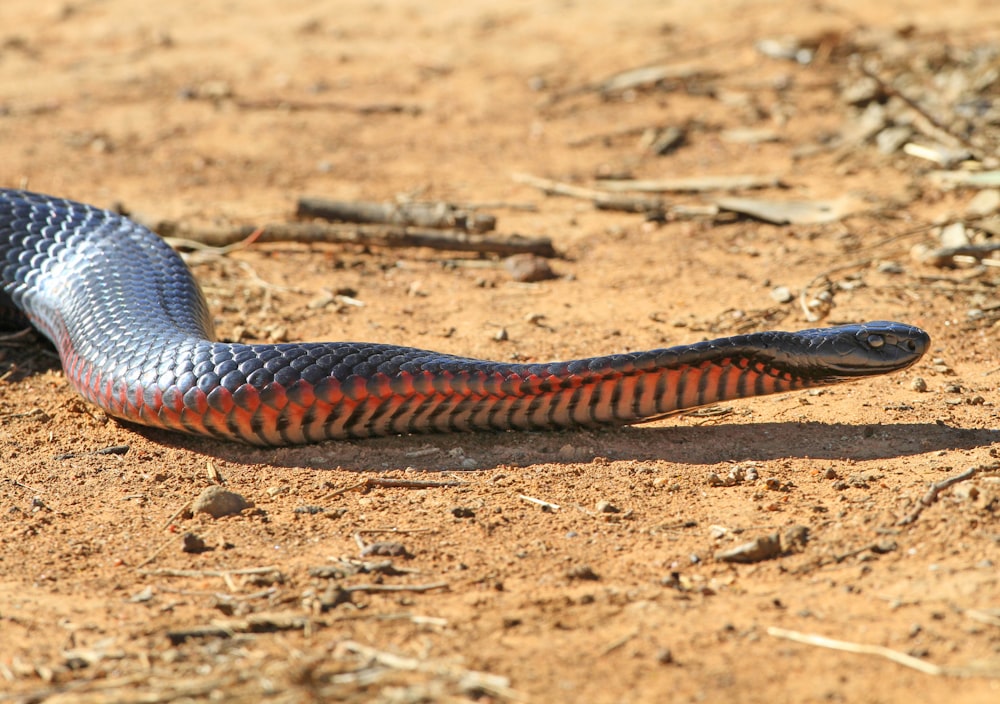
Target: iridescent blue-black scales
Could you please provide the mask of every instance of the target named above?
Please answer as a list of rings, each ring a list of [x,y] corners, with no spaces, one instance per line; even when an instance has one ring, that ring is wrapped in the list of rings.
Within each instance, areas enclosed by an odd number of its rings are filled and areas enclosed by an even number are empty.
[[[0,190],[0,308],[28,321],[55,344],[69,381],[81,395],[115,417],[150,426],[262,445],[285,445],[330,439],[441,431],[548,429],[639,422],[719,401],[823,385],[897,371],[913,365],[929,347],[929,336],[918,328],[895,322],[876,322],[794,332],[761,332],[657,350],[610,355],[565,362],[521,364],[498,363],[385,344],[345,342],[270,344],[233,344],[214,341],[212,321],[201,291],[182,259],[154,233],[118,214],[64,199],[17,190]]]

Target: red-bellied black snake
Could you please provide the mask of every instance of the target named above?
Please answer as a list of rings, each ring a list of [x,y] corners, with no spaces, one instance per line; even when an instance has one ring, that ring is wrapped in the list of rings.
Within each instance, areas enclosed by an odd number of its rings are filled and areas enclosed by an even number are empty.
[[[548,429],[641,421],[724,400],[823,385],[900,370],[916,362],[929,346],[929,335],[917,328],[896,322],[876,322],[794,332],[760,332],[664,349],[604,356],[565,362],[514,364],[483,361],[393,345],[350,342],[262,344],[215,343],[205,299],[182,259],[154,233],[122,216],[68,200],[16,190],[0,190],[0,311],[29,321],[56,345],[68,379],[81,395],[115,417],[146,425],[264,445],[283,445],[341,438],[438,431]]]

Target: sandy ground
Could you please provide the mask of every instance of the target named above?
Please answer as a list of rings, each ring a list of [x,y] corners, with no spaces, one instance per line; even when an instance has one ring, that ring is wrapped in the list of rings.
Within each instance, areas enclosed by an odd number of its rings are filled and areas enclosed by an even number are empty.
[[[636,2],[535,0],[531,2],[194,2],[4,0],[0,7],[0,182],[186,223],[256,225],[292,220],[298,196],[494,204],[501,232],[551,237],[560,253],[553,281],[517,284],[493,258],[428,250],[266,243],[194,266],[225,339],[370,339],[503,360],[545,360],[666,346],[752,329],[812,327],[796,301],[776,302],[774,286],[798,293],[827,271],[835,305],[823,324],[893,318],[925,327],[935,340],[928,358],[902,374],[832,388],[726,404],[724,413],[682,416],[641,427],[557,433],[405,437],[263,450],[123,426],[74,397],[54,356],[42,344],[0,346],[0,702],[284,701],[892,702],[1000,700],[1000,485],[992,468],[999,448],[996,333],[989,313],[997,303],[995,270],[934,268],[911,259],[911,246],[936,242],[933,226],[961,218],[976,192],[944,189],[927,180],[933,163],[839,140],[856,111],[841,96],[858,74],[848,54],[929,46],[965,51],[999,41],[1000,7],[996,2]],[[785,186],[736,195],[789,199],[853,199],[864,207],[837,223],[776,226],[745,218],[671,215],[661,221],[596,209],[586,200],[550,197],[511,178],[518,171],[590,187],[603,175],[645,179],[775,173]],[[723,563],[715,553],[796,526],[808,529],[780,557],[750,564]],[[182,510],[218,477],[255,506],[218,521]],[[657,85],[603,95],[593,87],[616,72],[661,64],[676,71]],[[870,652],[853,653],[792,641],[776,628],[882,648],[918,659],[929,673]],[[981,474],[946,491],[912,523],[900,525],[933,483],[980,465]],[[765,55],[755,42],[789,35],[816,49],[805,63]],[[685,140],[662,156],[643,142],[650,127],[682,128]],[[409,557],[379,557],[361,549],[377,541],[401,542]],[[700,207],[720,194],[666,194],[670,206]],[[737,129],[772,130],[773,142],[732,138]],[[352,565],[389,560],[396,569],[345,574]],[[203,539],[206,551],[183,552],[185,532]],[[911,58],[934,74],[937,54]],[[338,291],[365,305],[337,304]],[[522,495],[559,506],[546,511]]]

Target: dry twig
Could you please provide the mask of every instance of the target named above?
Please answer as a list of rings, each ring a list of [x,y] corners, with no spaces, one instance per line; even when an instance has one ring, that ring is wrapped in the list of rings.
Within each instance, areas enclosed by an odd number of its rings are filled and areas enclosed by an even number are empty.
[[[341,587],[342,592],[356,592],[367,593],[390,592],[424,592],[450,588],[449,582],[437,582],[428,584],[408,585],[364,584]]]
[[[375,478],[367,478],[361,481],[334,491],[331,496],[337,496],[355,490],[366,492],[374,488],[413,488],[417,489],[461,486],[467,483],[457,480],[423,480],[380,478]]]
[[[980,465],[974,466],[956,475],[947,478],[939,482],[935,482],[910,513],[899,521],[897,525],[908,525],[914,523],[920,516],[925,508],[929,507],[937,501],[940,493],[954,485],[972,478],[982,471],[987,471],[1000,468],[1000,463],[993,463],[989,465]]]
[[[301,218],[319,218],[332,221],[358,223],[372,223],[440,229],[453,229],[467,232],[482,233],[494,230],[496,226],[496,216],[484,213],[470,212],[450,203],[440,202],[422,202],[394,203],[359,201],[343,201],[314,197],[303,197],[298,200],[296,215]]]
[[[739,174],[734,175],[656,179],[628,179],[602,180],[597,183],[606,190],[615,192],[628,191],[651,192],[685,192],[730,191],[778,187],[782,184],[780,176],[770,175]]]
[[[196,578],[213,577],[224,578],[234,576],[266,575],[280,572],[279,567],[269,566],[270,567],[244,568],[228,570],[195,570],[173,569],[139,570],[140,574],[156,576],[187,577]]]
[[[595,92],[605,96],[609,96],[632,90],[640,90],[670,83],[681,83],[694,80],[709,80],[719,76],[718,72],[695,63],[672,63],[647,65],[623,70],[613,74],[602,80],[575,87],[549,96],[542,107],[550,107],[570,97]]]
[[[419,106],[393,103],[354,104],[338,101],[322,101],[316,102],[298,101],[276,98],[254,100],[250,99],[235,100],[235,104],[241,109],[256,110],[284,110],[292,112],[305,111],[323,111],[354,112],[361,115],[384,114],[399,114],[418,115],[423,111]]]
[[[643,196],[630,196],[592,188],[588,188],[522,173],[516,173],[511,176],[514,181],[536,188],[549,195],[558,195],[588,200],[598,209],[651,214],[660,213],[666,211],[666,204],[662,199]]]
[[[919,104],[905,93],[894,86],[890,79],[883,77],[875,68],[867,66],[862,61],[859,68],[863,74],[877,83],[882,91],[887,95],[897,97],[909,107],[916,115],[913,125],[927,136],[953,147],[960,146],[975,154],[980,152],[966,137],[955,133]]]
[[[17,347],[28,346],[37,344],[37,334],[35,329],[29,326],[23,329],[12,332],[0,334],[0,345],[7,347]]]
[[[994,242],[986,242],[977,244],[968,244],[959,246],[928,249],[920,253],[920,260],[924,263],[939,267],[952,267],[964,260],[970,263],[982,263],[1000,249],[1000,243]]]
[[[423,247],[437,250],[470,252],[506,255],[525,253],[546,257],[558,256],[550,238],[542,237],[529,237],[516,234],[487,236],[462,231],[422,229],[397,226],[352,224],[300,223],[279,223],[262,226],[207,227],[198,228],[171,221],[162,221],[153,227],[162,237],[178,237],[217,247],[230,245],[241,241],[259,231],[257,242],[337,243],[396,248]]]
[[[229,638],[238,633],[269,633],[290,630],[309,630],[313,624],[307,617],[289,614],[277,613],[255,613],[242,619],[220,620],[214,620],[208,625],[166,632],[167,637],[173,645],[178,645],[190,639],[197,638]]]
[[[519,692],[511,688],[508,678],[490,673],[466,669],[452,664],[441,663],[399,655],[379,650],[354,641],[342,641],[337,644],[334,654],[336,658],[348,653],[356,655],[371,663],[376,663],[390,669],[428,673],[454,681],[462,690],[470,693],[483,692],[493,696],[511,700],[524,701],[525,697]]]
[[[522,494],[518,494],[518,498],[522,500],[539,506],[546,511],[558,511],[561,507],[556,504],[540,499]]]

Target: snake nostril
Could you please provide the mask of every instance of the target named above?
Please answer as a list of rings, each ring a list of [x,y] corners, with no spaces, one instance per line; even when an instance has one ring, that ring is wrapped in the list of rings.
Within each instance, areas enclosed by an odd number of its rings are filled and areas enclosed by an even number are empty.
[[[911,340],[908,340],[906,344],[909,351],[914,352],[916,351],[916,345],[915,341]]]

